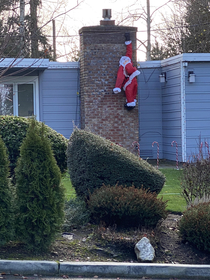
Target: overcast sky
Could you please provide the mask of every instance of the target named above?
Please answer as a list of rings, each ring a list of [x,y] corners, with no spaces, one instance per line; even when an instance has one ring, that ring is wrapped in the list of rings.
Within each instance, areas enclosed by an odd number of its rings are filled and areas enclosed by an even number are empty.
[[[69,35],[78,35],[78,31],[81,27],[86,26],[99,25],[102,18],[102,9],[112,9],[112,19],[119,23],[120,17],[125,18],[128,14],[128,6],[130,11],[134,11],[137,9],[142,10],[143,7],[146,11],[147,0],[128,0],[130,1],[122,0],[85,0],[80,6],[69,13],[65,20],[65,25],[67,22],[68,26],[67,28]],[[142,40],[146,40],[147,36],[146,30],[147,30],[146,22],[143,20],[138,20],[132,25],[138,28],[138,32],[137,37],[141,38]],[[151,28],[155,28],[155,24],[161,22],[161,12],[165,14],[171,11],[164,6],[160,9],[154,13]],[[151,14],[159,7],[170,1],[166,0],[150,0]],[[137,54],[139,60],[143,61],[145,58],[144,47]],[[74,6],[77,2],[77,0],[69,1],[70,7]]]

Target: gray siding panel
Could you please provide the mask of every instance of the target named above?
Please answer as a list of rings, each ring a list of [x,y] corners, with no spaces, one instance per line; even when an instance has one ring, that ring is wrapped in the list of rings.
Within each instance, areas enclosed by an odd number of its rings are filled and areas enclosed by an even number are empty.
[[[138,77],[138,87],[139,109],[139,120],[140,126],[139,130],[140,148],[140,156],[145,159],[157,159],[157,146],[156,142],[152,148],[152,144],[155,140],[159,145],[159,156],[161,159],[163,154],[162,143],[162,103],[161,88],[159,80],[159,76],[161,72],[160,67],[154,68],[143,68],[143,62],[140,69],[141,73]]]
[[[163,120],[162,124],[163,134],[163,157],[170,160],[176,160],[176,148],[175,144],[171,146],[172,141],[176,141],[178,145],[179,159],[181,162],[181,147],[182,143],[181,132],[181,74],[180,63],[176,63],[163,67],[162,72],[166,72],[167,82],[162,85],[162,114]]]
[[[203,145],[202,151],[204,155],[207,155],[207,150],[205,146],[205,140],[210,146],[210,62],[193,62],[189,63],[185,73],[186,77],[186,127],[187,149],[187,159],[192,158],[192,155],[198,155],[201,143],[202,141]],[[196,74],[196,78],[195,83],[188,83],[188,71],[192,71]]]
[[[43,72],[40,76],[40,108],[41,106],[40,115],[40,120],[63,135],[67,138],[69,138],[73,130],[74,125],[79,126],[80,120],[80,104],[79,97],[77,93],[79,84],[79,73],[78,69],[74,68],[72,69],[48,69]]]

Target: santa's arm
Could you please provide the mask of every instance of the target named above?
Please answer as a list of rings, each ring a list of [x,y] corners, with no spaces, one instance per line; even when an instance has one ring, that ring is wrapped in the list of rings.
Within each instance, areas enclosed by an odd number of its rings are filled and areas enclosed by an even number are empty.
[[[124,37],[125,36],[126,53],[126,57],[127,55],[132,61],[132,41],[130,39],[130,33],[125,33]]]

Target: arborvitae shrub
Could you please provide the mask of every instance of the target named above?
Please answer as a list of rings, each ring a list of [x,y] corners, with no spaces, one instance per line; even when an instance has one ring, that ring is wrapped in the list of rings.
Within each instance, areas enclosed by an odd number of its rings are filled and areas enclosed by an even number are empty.
[[[210,253],[210,233],[209,235],[210,229],[210,202],[206,202],[208,203],[201,203],[197,205],[193,206],[192,206],[185,211],[179,223],[179,229],[181,237],[186,241],[190,242],[191,243],[196,247],[199,249],[209,251]]]
[[[43,124],[41,129],[33,119],[20,149],[20,157],[18,160],[16,170],[17,206],[17,237],[26,244],[29,249],[38,250],[40,251],[48,248],[55,238],[60,229],[63,222],[64,214],[64,190],[61,184],[61,173],[52,152],[49,140],[45,135],[45,129]]]
[[[95,190],[93,194],[89,196],[88,207],[91,213],[93,219],[96,223],[103,222],[107,225],[114,225],[114,224],[127,227],[130,226],[138,226],[154,227],[160,219],[166,217],[166,202],[163,202],[162,199],[158,199],[156,193],[152,193],[147,190],[134,188],[134,186],[126,187],[118,185],[112,186],[107,186],[103,185],[100,189]]]
[[[106,185],[115,185],[117,182],[120,185],[135,185],[136,188],[143,188],[148,189],[153,192],[159,193],[164,185],[165,179],[163,174],[145,161],[140,159],[129,151],[117,145],[106,139],[83,130],[75,129],[69,140],[67,151],[67,164],[69,171],[72,184],[75,189],[78,196],[85,198],[97,188],[101,187],[103,183]]]
[[[13,225],[12,204],[12,197],[11,190],[9,185],[10,183],[8,178],[9,176],[9,163],[7,151],[6,147],[0,135],[0,245],[3,245],[9,241],[12,236],[13,232]]]
[[[10,168],[10,172],[12,176],[14,173],[14,169],[16,166],[17,159],[20,153],[20,147],[24,138],[25,138],[29,125],[30,119],[22,117],[12,116],[0,116],[0,134],[7,148],[9,154]],[[67,139],[63,136],[52,129],[45,124],[45,132],[50,141],[55,158],[60,169],[62,173],[66,171],[67,167],[66,151],[67,147]],[[37,125],[41,128],[42,123],[36,121]]]

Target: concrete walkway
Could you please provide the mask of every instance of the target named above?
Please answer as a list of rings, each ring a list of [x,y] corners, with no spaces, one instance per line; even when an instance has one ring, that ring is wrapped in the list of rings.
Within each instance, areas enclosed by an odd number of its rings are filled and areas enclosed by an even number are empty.
[[[210,279],[210,265],[190,265],[168,264],[140,263],[128,263],[98,262],[65,262],[43,261],[0,260],[0,273],[28,275],[56,276],[67,275],[70,277],[93,277],[95,276],[103,278],[141,278],[146,279],[146,277],[154,279],[156,278],[166,279],[170,278],[177,279]]]

